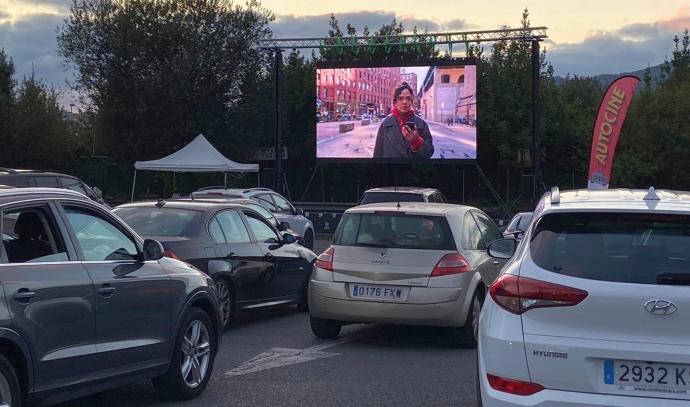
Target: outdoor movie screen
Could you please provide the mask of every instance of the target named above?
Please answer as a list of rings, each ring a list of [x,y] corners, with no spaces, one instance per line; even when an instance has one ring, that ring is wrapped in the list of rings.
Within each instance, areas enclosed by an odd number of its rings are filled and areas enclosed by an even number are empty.
[[[317,159],[328,160],[377,160],[394,162],[439,160],[475,160],[477,155],[476,132],[477,113],[476,104],[476,65],[456,61],[450,66],[447,61],[442,65],[431,66],[319,67],[316,74],[316,112],[317,120],[316,143]]]

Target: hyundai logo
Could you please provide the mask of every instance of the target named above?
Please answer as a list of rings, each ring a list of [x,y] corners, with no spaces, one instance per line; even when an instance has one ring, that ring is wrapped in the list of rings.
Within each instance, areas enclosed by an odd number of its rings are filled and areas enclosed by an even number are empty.
[[[645,303],[644,307],[646,311],[654,315],[669,315],[674,313],[678,309],[676,305],[670,301],[666,300],[651,300]]]
[[[382,259],[386,258],[387,255],[386,252],[382,252],[379,254],[379,258]]]

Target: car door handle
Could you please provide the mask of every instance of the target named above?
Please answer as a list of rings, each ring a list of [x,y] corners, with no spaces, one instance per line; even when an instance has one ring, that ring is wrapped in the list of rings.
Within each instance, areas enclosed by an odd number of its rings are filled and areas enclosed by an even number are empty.
[[[276,260],[274,256],[270,253],[266,253],[263,258],[265,259],[263,260],[270,262],[274,262]]]
[[[226,256],[227,259],[234,260],[238,259],[239,256],[236,253],[232,252]]]
[[[101,295],[105,297],[109,297],[110,296],[116,291],[116,287],[110,286],[109,284],[105,284],[96,291]]]
[[[21,303],[28,303],[36,294],[36,293],[26,288],[20,288],[13,296],[14,299]]]
[[[494,260],[493,264],[497,266],[499,265],[499,262],[495,260]]]

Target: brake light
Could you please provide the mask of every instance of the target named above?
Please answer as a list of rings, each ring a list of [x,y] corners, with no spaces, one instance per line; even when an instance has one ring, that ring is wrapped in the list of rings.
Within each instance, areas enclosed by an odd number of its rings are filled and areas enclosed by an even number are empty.
[[[178,259],[179,261],[179,257],[172,251],[170,250],[165,250],[163,253],[163,255],[164,257],[168,257],[174,259]]]
[[[588,296],[588,292],[578,289],[548,282],[507,274],[499,278],[491,285],[490,294],[494,301],[500,306],[510,312],[519,315],[531,309],[537,308],[574,306],[580,303]]]
[[[434,277],[461,273],[471,271],[469,264],[465,258],[458,253],[450,253],[443,256],[436,266],[431,274],[431,277]]]
[[[333,271],[334,248],[332,247],[327,248],[322,254],[318,256],[316,262],[316,266],[322,269],[329,271]]]
[[[490,386],[495,390],[512,394],[522,396],[527,396],[532,395],[544,389],[541,385],[534,383],[504,378],[488,374],[487,376]]]

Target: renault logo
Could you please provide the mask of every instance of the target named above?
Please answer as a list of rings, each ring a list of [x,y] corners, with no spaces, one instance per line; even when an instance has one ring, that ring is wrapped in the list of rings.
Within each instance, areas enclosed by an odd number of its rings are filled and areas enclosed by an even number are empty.
[[[677,311],[677,306],[673,303],[667,300],[659,300],[651,300],[645,303],[644,307],[646,311],[654,315],[668,315],[672,314]]]

